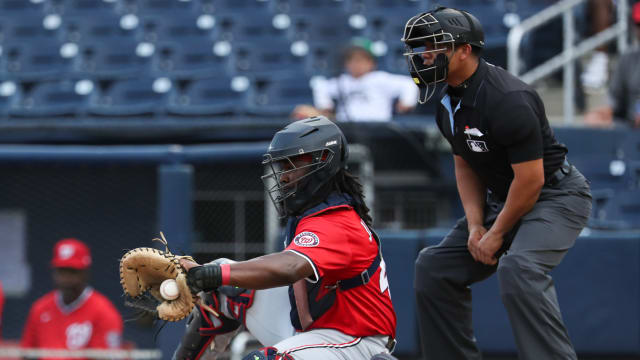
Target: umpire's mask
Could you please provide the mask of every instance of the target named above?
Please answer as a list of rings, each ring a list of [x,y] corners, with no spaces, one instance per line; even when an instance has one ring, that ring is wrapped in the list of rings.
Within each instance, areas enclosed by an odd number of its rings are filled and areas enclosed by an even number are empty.
[[[444,7],[440,7],[433,11],[419,14],[409,19],[405,26],[402,40],[405,44],[406,52],[402,55],[406,57],[410,74],[420,90],[419,103],[424,104],[432,97],[435,92],[437,83],[445,81],[448,74],[449,58],[446,53],[455,51],[455,44],[463,44],[467,43],[474,47],[484,48],[484,36],[481,24],[474,16],[464,11]],[[430,54],[428,57],[423,54]]]

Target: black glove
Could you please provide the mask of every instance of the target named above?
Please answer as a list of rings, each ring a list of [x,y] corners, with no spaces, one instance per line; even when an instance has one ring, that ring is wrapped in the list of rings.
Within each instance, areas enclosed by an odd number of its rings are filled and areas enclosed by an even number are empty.
[[[203,291],[210,292],[222,285],[222,274],[220,265],[214,264],[206,264],[208,265],[199,266],[191,268],[187,273],[187,283],[193,292],[196,293]]]

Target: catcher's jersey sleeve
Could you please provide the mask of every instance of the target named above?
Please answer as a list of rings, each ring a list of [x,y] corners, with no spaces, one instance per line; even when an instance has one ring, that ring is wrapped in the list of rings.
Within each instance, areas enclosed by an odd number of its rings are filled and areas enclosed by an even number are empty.
[[[313,281],[317,281],[320,278],[339,280],[339,276],[344,274],[345,269],[348,268],[352,260],[352,252],[347,240],[347,235],[339,233],[328,217],[317,216],[302,220],[298,226],[296,231],[296,235],[287,249],[296,253],[306,258],[313,266],[316,277]]]

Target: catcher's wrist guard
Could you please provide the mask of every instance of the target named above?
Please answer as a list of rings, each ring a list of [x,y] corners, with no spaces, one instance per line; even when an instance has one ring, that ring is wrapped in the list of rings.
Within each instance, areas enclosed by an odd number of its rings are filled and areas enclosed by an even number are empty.
[[[220,265],[216,264],[208,264],[206,265],[194,267],[189,270],[187,274],[187,283],[194,293],[202,291],[213,291],[222,285],[222,273]]]

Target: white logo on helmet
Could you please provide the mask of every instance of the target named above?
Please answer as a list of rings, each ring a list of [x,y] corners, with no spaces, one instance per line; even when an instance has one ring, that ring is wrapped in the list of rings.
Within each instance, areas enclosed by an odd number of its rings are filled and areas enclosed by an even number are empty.
[[[72,245],[66,244],[60,246],[58,251],[58,255],[60,259],[64,260],[68,259],[72,257],[75,251],[75,249]]]
[[[304,152],[303,148],[300,148],[298,151],[299,154],[303,154]]]
[[[311,232],[302,232],[295,237],[293,241],[296,245],[303,247],[314,247],[319,245],[319,239],[317,235]]]
[[[337,140],[333,140],[328,142],[324,145],[327,146],[335,145],[337,144]]]

